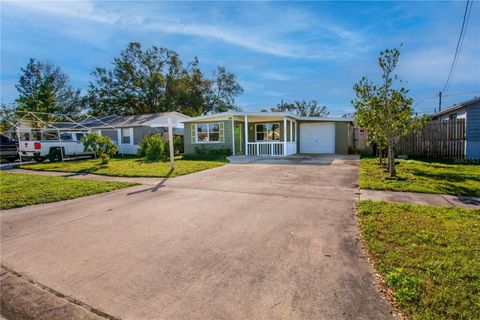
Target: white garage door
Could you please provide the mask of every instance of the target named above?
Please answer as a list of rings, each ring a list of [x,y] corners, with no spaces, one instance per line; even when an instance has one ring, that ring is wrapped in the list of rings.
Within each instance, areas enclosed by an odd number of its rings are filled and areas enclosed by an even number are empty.
[[[335,123],[300,123],[300,153],[335,153]]]

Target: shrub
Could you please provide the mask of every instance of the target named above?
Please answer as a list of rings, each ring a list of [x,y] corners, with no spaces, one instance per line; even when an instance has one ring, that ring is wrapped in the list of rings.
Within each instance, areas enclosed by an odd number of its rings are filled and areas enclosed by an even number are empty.
[[[95,153],[97,157],[101,159],[101,164],[107,164],[110,158],[115,155],[118,151],[117,146],[113,144],[109,137],[100,135],[96,133],[93,133],[85,135],[81,140],[84,146],[84,152],[91,152]]]
[[[167,161],[169,158],[169,151],[170,153],[169,143],[168,139],[164,139],[160,133],[154,134],[150,133],[145,136],[143,140],[140,144],[138,152],[138,156],[143,157],[148,161]],[[176,154],[182,146],[182,140],[179,136],[174,136],[174,153]]]
[[[230,149],[226,148],[210,149],[203,147],[195,147],[195,155],[204,156],[228,156],[232,155],[232,153]]]

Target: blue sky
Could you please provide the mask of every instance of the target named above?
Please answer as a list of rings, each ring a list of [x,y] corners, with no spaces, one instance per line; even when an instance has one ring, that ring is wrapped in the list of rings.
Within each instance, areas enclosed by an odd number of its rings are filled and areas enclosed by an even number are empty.
[[[254,111],[275,106],[281,100],[314,99],[327,106],[334,116],[352,111],[353,84],[364,75],[373,79],[378,79],[377,55],[380,51],[403,43],[398,71],[400,78],[406,81],[416,105],[416,110],[421,113],[433,111],[437,103],[435,96],[443,86],[448,74],[460,30],[466,2],[182,2],[124,1],[33,1],[1,1],[1,102],[13,102],[17,95],[15,87],[21,67],[25,65],[30,57],[54,62],[67,72],[74,86],[85,89],[91,77],[90,72],[97,66],[107,67],[129,41],[139,41],[145,46],[156,45],[176,50],[186,62],[198,56],[203,71],[209,75],[217,65],[222,65],[236,74],[245,92],[236,102],[246,111]],[[480,95],[480,5],[478,0],[473,6],[466,35],[451,86],[444,100],[444,107]]]

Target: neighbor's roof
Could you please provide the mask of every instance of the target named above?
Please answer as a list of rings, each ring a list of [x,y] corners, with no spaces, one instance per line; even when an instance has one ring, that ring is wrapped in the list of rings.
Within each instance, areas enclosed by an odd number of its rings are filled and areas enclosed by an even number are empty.
[[[436,113],[432,114],[432,117],[435,117],[458,110],[473,104],[480,103],[480,97],[474,97],[474,98],[460,103],[453,106],[449,108]]]
[[[110,126],[115,127],[126,127],[147,125],[147,124],[160,118],[175,114],[186,119],[190,118],[190,117],[180,113],[176,112],[166,112],[162,113],[158,113],[137,115],[125,116],[120,116],[114,115],[106,116],[102,117],[92,118],[82,123],[82,125],[90,128]]]
[[[317,117],[301,116],[286,112],[240,112],[233,111],[229,112],[226,112],[195,117],[189,119],[183,122],[191,122],[211,119],[213,118],[235,116],[242,116],[269,117],[275,116],[284,117],[289,117],[301,121],[316,121],[339,122],[352,122],[354,118],[348,117],[331,116],[321,117]]]

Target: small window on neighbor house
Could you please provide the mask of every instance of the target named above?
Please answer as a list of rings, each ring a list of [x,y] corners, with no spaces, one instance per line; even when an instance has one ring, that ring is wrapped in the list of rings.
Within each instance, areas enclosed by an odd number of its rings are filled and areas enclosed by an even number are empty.
[[[449,120],[453,120],[451,121],[456,120],[457,120],[457,113],[454,113],[449,115]]]
[[[128,128],[122,128],[121,131],[121,139],[122,144],[130,144],[131,139],[130,134],[130,129]]]

